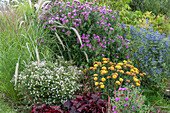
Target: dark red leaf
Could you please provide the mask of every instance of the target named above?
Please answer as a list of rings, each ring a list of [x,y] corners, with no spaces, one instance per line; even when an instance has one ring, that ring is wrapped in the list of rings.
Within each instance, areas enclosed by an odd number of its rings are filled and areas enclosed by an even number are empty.
[[[71,101],[69,99],[68,101],[64,103],[64,107],[67,107],[65,108],[70,109],[72,105]]]
[[[77,99],[82,100],[83,100],[83,96],[77,95]]]

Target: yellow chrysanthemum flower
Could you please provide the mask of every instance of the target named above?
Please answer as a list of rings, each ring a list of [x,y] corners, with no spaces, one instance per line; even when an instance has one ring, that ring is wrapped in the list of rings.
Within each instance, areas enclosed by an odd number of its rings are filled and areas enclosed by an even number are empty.
[[[138,75],[143,76],[143,74],[141,73]]]
[[[102,67],[102,70],[106,70],[107,68],[106,67]]]
[[[110,65],[113,65],[113,62],[109,62]]]
[[[132,79],[136,82],[138,82],[138,79],[136,78]]]
[[[101,70],[101,75],[103,75],[107,73],[107,71],[103,70]]]
[[[129,75],[131,73],[128,71],[125,73]]]
[[[97,68],[98,67],[94,67],[93,70],[96,70]]]
[[[117,76],[118,76],[118,73],[113,73]]]
[[[120,85],[120,82],[118,81],[117,80],[115,84]]]
[[[122,66],[123,64],[124,63],[119,63],[116,65],[118,65]]]
[[[97,68],[98,66],[98,64],[96,64],[93,66]]]
[[[98,66],[99,65],[103,64],[101,62],[97,62]]]
[[[132,63],[132,62],[128,60],[127,60],[131,65]]]
[[[104,77],[100,80],[103,82],[107,81],[106,80]]]
[[[133,64],[132,66],[131,64],[131,68],[134,68]]]
[[[140,84],[138,83],[135,84],[138,86],[140,86]]]
[[[99,85],[103,85],[103,82],[100,82]]]
[[[96,77],[94,77],[95,82],[97,80],[99,79]]]
[[[115,79],[118,77],[115,75],[113,75],[112,78]]]
[[[119,70],[121,71],[119,72],[123,74],[125,72],[123,70]]]
[[[111,67],[107,67],[109,68],[107,69],[114,70],[114,67],[112,66]]]
[[[127,61],[125,60],[123,60],[124,64],[127,64]]]
[[[146,75],[146,73],[143,73],[143,75]]]
[[[111,77],[112,76],[107,76],[107,79],[110,79]]]
[[[95,77],[99,75],[97,74],[92,75],[95,76]]]
[[[90,67],[90,70],[94,68],[92,67]]]
[[[99,83],[97,82],[95,82],[95,86],[99,85]]]
[[[100,88],[104,88],[106,86],[102,85],[101,84]]]
[[[121,69],[123,68],[119,65],[116,65],[115,68],[117,69]]]
[[[95,64],[98,62],[96,61],[92,62]]]
[[[119,78],[119,81],[123,82],[123,79],[121,78]]]
[[[134,72],[133,68],[132,70],[131,68],[130,72]]]
[[[108,63],[108,61],[103,61],[103,65],[104,64]]]
[[[104,61],[108,60],[106,59],[108,58],[103,58]]]

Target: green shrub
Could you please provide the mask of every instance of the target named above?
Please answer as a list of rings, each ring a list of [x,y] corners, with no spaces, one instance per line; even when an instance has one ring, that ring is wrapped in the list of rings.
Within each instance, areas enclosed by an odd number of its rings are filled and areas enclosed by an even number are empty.
[[[139,88],[134,88],[127,84],[126,85],[126,86],[122,88],[121,86],[119,89],[115,91],[115,93],[114,97],[111,97],[111,99],[112,111],[117,112],[115,111],[120,112],[131,112],[146,113],[150,111],[150,106],[145,104],[144,103],[146,99],[144,95],[142,95],[143,91],[141,94],[141,89]]]
[[[49,62],[47,61],[43,61],[38,64],[38,62],[32,62],[28,65],[26,65],[24,70],[20,72],[17,78],[17,84],[16,89],[21,92],[22,95],[24,95],[24,100],[30,99],[28,103],[34,104],[32,103],[38,104],[38,102],[44,103],[50,105],[61,105],[66,101],[69,99],[72,99],[75,92],[76,91],[80,89],[80,85],[78,84],[78,80],[79,82],[81,76],[80,76],[82,72],[77,67],[73,66],[72,67],[72,63],[67,61],[64,61],[62,57],[59,57],[56,63]],[[32,102],[31,100],[32,97]]]
[[[165,15],[160,14],[156,16],[157,15],[151,14],[153,13],[146,11],[148,12],[143,13],[140,11],[134,11],[136,12],[125,10],[121,10],[120,13],[120,19],[121,23],[127,24],[127,26],[129,26],[133,25],[134,27],[136,26],[140,26],[141,28],[147,26],[146,30],[147,29],[152,25],[154,31],[158,31],[162,34],[163,33],[167,33],[165,34],[170,35],[170,31],[169,28],[170,24],[170,20],[169,19],[165,17]]]
[[[144,12],[149,11],[155,14],[156,15],[162,14],[166,14],[166,15],[170,16],[169,5],[170,7],[170,2],[167,0],[132,0],[132,3],[131,1],[129,5],[132,9],[132,11],[136,11],[137,10],[143,12],[141,13],[146,13]]]
[[[112,8],[111,9],[119,11],[120,10],[130,8],[128,4],[129,4],[131,0],[79,0],[82,2],[88,1],[89,2],[95,2],[96,1],[99,5],[100,6],[104,6]]]

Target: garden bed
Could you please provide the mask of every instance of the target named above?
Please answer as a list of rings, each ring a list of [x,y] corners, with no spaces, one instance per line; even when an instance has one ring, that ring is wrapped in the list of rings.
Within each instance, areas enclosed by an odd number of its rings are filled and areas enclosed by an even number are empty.
[[[41,113],[46,112],[67,113],[81,113],[86,112],[103,113],[136,112],[143,113],[148,112],[152,113],[167,112],[170,107],[170,103],[169,98],[170,94],[169,78],[170,61],[169,57],[169,39],[168,32],[169,20],[165,19],[166,15],[148,12],[134,11],[130,11],[133,5],[129,0],[118,2],[117,1],[111,2],[110,1],[104,2],[99,1],[89,2],[85,0],[80,1],[76,0],[70,1],[69,0],[47,1],[39,0],[34,7],[31,1],[19,2],[14,2],[4,11],[2,10],[0,14],[0,93],[1,98],[0,111],[3,110],[7,112],[22,112]],[[145,0],[143,3],[146,4]],[[6,106],[7,104],[11,107]]]

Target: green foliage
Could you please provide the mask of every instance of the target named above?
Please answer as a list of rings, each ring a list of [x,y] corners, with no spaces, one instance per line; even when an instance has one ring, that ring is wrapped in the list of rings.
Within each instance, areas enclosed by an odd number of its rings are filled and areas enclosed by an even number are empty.
[[[127,24],[127,26],[132,26],[130,25],[136,26],[140,26],[141,28],[147,26],[147,28],[146,29],[152,25],[154,31],[158,31],[162,34],[163,33],[167,33],[165,34],[170,35],[170,31],[169,28],[170,24],[170,20],[169,19],[165,17],[166,16],[161,14],[157,15],[157,16],[148,11],[143,14],[141,11],[134,11],[136,12],[126,10],[122,10],[121,12],[120,10],[120,19],[122,23]]]
[[[8,103],[5,103],[3,99],[2,92],[0,92],[0,112],[3,113],[16,113],[13,108],[13,107],[8,106]]]
[[[15,67],[17,62],[19,62],[19,70],[22,70],[23,68],[24,63],[27,63],[32,60],[35,60],[36,57],[35,52],[35,40],[43,35],[44,35],[44,38],[46,33],[43,29],[42,31],[41,25],[38,25],[38,23],[34,16],[34,10],[30,8],[28,3],[26,1],[26,3],[21,5],[21,4],[16,8],[14,8],[10,7],[5,10],[7,11],[1,11],[0,16],[0,67],[0,84],[1,82],[0,90],[4,93],[5,93],[6,97],[13,102],[17,102],[18,101],[20,97],[16,96],[18,92],[14,90],[14,84],[10,82],[15,72]],[[43,59],[43,58],[49,56],[46,54],[48,50],[43,47],[37,47],[44,52],[40,52],[40,58]]]
[[[132,0],[132,3],[131,1],[129,5],[132,9],[132,11],[136,11],[137,10],[143,12],[141,13],[146,13],[144,12],[149,11],[155,14],[155,15],[164,14],[168,15],[168,17],[170,16],[170,12],[169,8],[170,4],[169,0]]]
[[[127,4],[131,3],[129,2],[133,0],[79,0],[82,2],[86,2],[85,1],[96,3],[94,2],[97,1],[95,2],[99,4],[99,6],[106,6],[111,8],[111,9],[119,11],[123,9],[130,9],[129,5]]]
[[[136,88],[130,87],[128,84],[126,87],[122,88],[120,86],[119,90],[115,91],[115,94],[113,98],[112,96],[111,103],[112,107],[113,105],[112,110],[114,111],[126,113],[126,112],[130,113],[130,112],[134,113],[138,112],[136,113],[144,113],[149,112],[150,106],[147,106],[144,102],[146,99],[146,97],[142,95],[140,88]]]
[[[126,58],[128,54],[128,45],[130,44],[123,36],[127,31],[126,27],[118,23],[118,12],[110,10],[105,7],[98,7],[97,5],[89,3],[81,4],[78,2],[70,3],[69,1],[68,5],[58,2],[50,5],[40,13],[39,17],[41,22],[43,22],[45,29],[50,29],[51,31],[49,32],[50,36],[49,38],[45,40],[47,46],[49,46],[54,51],[54,55],[58,54],[62,56],[67,60],[72,59],[77,65],[81,65],[83,62],[87,62],[95,58],[99,58],[104,56],[110,58],[111,56],[113,60],[121,60]]]
[[[16,90],[20,91],[20,94],[24,96],[24,100],[28,100],[28,103],[33,104],[38,104],[38,102],[44,103],[50,105],[61,105],[66,101],[69,99],[72,99],[75,92],[76,91],[80,89],[80,84],[79,86],[78,82],[81,77],[80,74],[81,76],[82,71],[77,68],[78,67],[72,66],[72,62],[65,61],[64,62],[63,57],[58,57],[56,63],[49,62],[47,61],[43,61],[39,63],[36,61],[37,62],[32,62],[28,65],[26,65],[24,70],[20,72],[19,71],[19,75],[14,77],[13,81],[16,81],[16,77],[18,78],[17,81]]]

